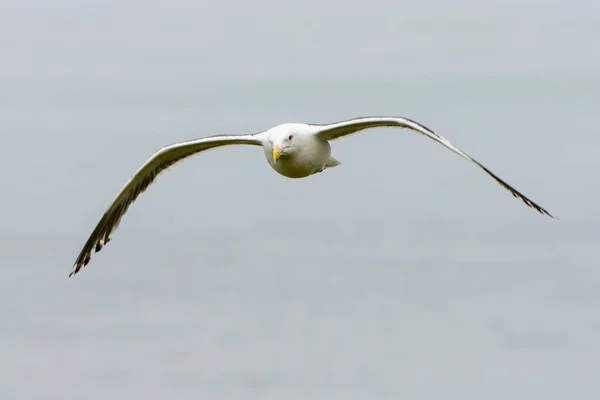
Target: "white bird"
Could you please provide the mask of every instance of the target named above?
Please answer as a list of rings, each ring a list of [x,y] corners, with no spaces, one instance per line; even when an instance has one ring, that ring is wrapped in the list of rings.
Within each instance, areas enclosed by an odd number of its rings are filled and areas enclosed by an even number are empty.
[[[331,156],[330,141],[371,128],[382,127],[392,127],[407,128],[424,135],[480,167],[503,187],[530,207],[545,215],[554,218],[551,214],[515,189],[474,159],[447,140],[426,127],[410,119],[399,117],[363,117],[330,124],[285,123],[256,134],[232,135],[216,135],[169,145],[162,148],[150,157],[124,186],[118,194],[93,231],[76,260],[69,276],[75,274],[90,261],[92,252],[98,252],[109,242],[111,233],[117,228],[123,215],[131,204],[155,179],[165,169],[186,158],[207,150],[229,145],[247,145],[262,146],[267,162],[278,173],[289,178],[304,178],[339,165],[338,161]]]

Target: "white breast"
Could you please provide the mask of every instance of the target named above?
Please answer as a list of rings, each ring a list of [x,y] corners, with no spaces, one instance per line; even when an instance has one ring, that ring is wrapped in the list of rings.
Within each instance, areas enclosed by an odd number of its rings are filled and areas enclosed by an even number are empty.
[[[322,171],[325,167],[331,153],[331,149],[330,145],[327,141],[319,140],[315,136],[310,135],[298,139],[294,146],[293,152],[280,157],[276,163],[273,159],[273,150],[270,143],[264,146],[265,157],[272,168],[280,174],[289,178],[303,178]]]

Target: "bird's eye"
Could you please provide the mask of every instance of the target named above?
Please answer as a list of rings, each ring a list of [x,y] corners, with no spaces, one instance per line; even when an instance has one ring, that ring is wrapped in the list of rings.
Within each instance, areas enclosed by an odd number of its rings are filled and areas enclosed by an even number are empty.
[[[289,135],[288,140],[291,141],[293,137],[293,135]]]

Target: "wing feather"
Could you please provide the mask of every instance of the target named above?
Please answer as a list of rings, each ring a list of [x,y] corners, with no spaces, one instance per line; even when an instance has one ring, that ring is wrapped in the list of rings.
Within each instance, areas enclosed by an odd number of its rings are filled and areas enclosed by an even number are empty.
[[[218,135],[169,145],[162,148],[151,156],[136,172],[123,187],[96,226],[83,247],[72,268],[69,277],[75,274],[89,263],[93,252],[98,252],[109,242],[111,233],[117,229],[123,216],[127,211],[129,207],[155,180],[159,174],[182,160],[198,153],[218,147],[229,145],[263,145],[258,133],[251,135]]]
[[[464,158],[474,163],[514,196],[522,201],[528,206],[544,215],[554,218],[549,212],[528,198],[466,153],[454,145],[449,141],[423,125],[413,120],[400,117],[363,117],[324,125],[312,124],[318,129],[317,136],[326,140],[334,140],[346,136],[351,135],[366,129],[380,127],[397,127],[410,129],[426,136]]]

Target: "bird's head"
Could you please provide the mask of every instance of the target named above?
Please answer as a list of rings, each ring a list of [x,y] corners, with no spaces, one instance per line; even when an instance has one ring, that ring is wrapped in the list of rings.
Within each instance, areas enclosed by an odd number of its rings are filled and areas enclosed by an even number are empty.
[[[296,152],[298,151],[302,143],[304,136],[308,132],[304,125],[300,124],[284,124],[273,129],[270,133],[269,138],[272,148],[272,156],[275,163],[281,158],[292,156]]]
[[[289,133],[283,136],[274,138],[272,142],[273,152],[272,154],[274,162],[276,162],[282,157],[286,157],[291,155],[294,150],[294,146],[293,142],[294,138],[294,133]]]

